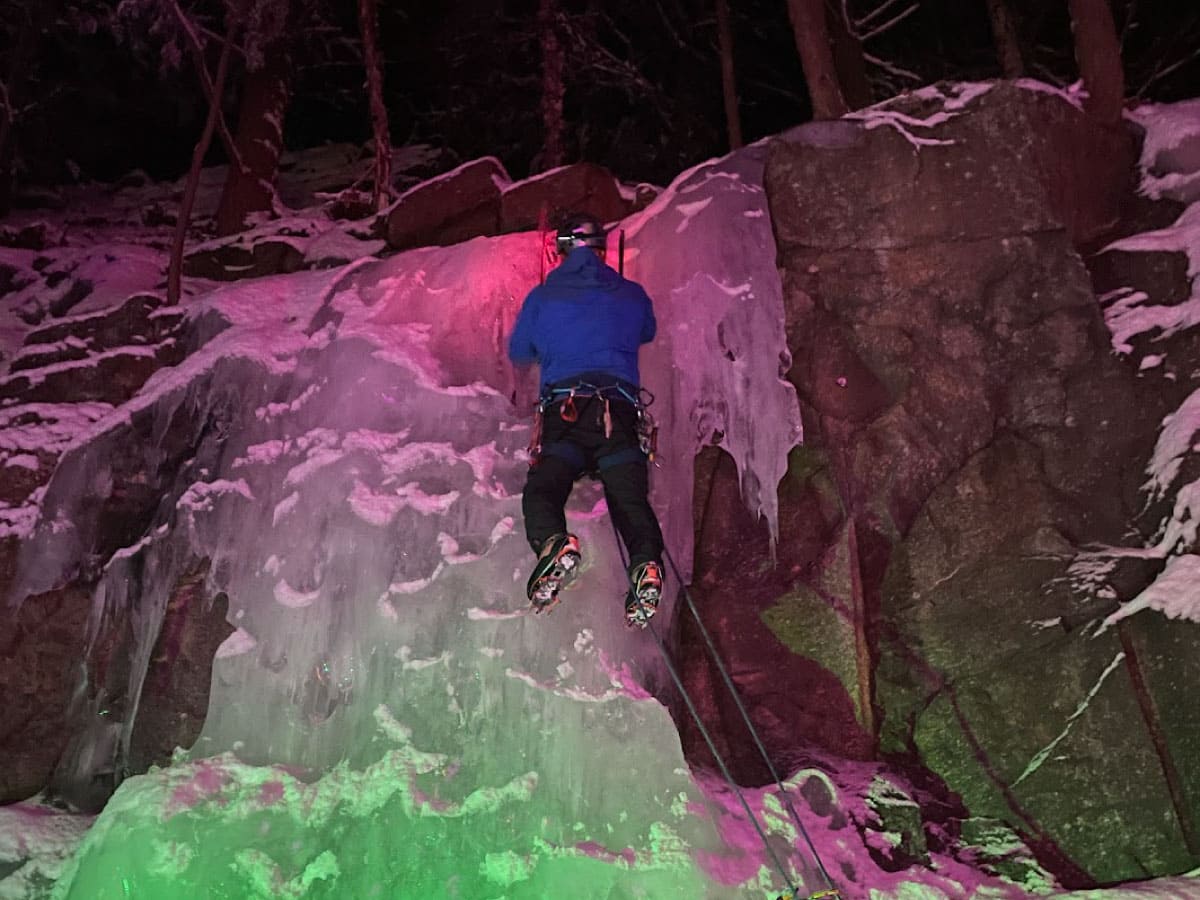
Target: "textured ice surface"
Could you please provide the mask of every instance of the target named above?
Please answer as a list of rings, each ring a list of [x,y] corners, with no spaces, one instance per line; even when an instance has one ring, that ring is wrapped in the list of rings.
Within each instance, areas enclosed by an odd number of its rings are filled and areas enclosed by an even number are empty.
[[[227,595],[233,633],[216,653],[208,717],[196,745],[169,768],[125,780],[57,888],[62,897],[159,896],[517,897],[760,896],[783,885],[741,823],[688,774],[671,717],[652,693],[665,679],[651,636],[623,626],[624,574],[600,489],[589,481],[577,485],[568,520],[583,542],[586,571],[553,615],[536,617],[527,611],[523,585],[532,559],[521,528],[520,501],[528,436],[527,382],[504,361],[506,337],[521,300],[538,276],[540,238],[530,234],[484,239],[326,270],[222,286],[189,305],[191,341],[201,345],[180,366],[157,373],[133,401],[101,415],[67,450],[41,504],[41,519],[23,557],[17,593],[37,593],[99,563],[90,637],[119,621],[139,637],[121,704],[99,697],[83,713],[57,782],[66,792],[123,767],[137,715],[137,699],[173,585],[202,559],[208,562],[209,589]],[[654,499],[682,566],[690,566],[692,456],[716,431],[740,465],[747,500],[774,524],[774,490],[800,431],[795,396],[780,374],[786,367],[779,288],[761,184],[761,149],[700,169],[630,229],[630,274],[646,281],[663,328],[646,365],[663,431],[664,468],[655,472]],[[96,560],[98,514],[133,469],[173,471],[157,511],[139,538],[106,560]],[[765,826],[794,877],[814,876],[779,822]]]
[[[784,336],[784,312],[773,237],[762,182],[765,142],[685,172],[645,210],[627,222],[626,273],[644,284],[653,299],[660,326],[652,351],[643,351],[642,378],[658,399],[655,411],[662,420],[663,467],[654,485],[654,498],[670,508],[665,525],[667,539],[685,573],[691,573],[692,459],[703,445],[718,443],[737,463],[745,504],[768,523],[772,542],[778,538],[776,488],[786,469],[787,451],[801,441],[802,429],[794,390],[784,377],[792,362]]]

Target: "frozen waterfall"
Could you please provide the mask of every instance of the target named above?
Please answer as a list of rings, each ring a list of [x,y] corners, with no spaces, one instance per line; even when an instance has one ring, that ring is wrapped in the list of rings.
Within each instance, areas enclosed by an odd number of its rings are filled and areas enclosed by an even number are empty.
[[[80,689],[77,736],[56,780],[64,795],[86,794],[99,775],[121,779],[143,682],[172,589],[187,572],[206,566],[209,593],[227,597],[231,632],[215,656],[209,711],[200,740],[170,766],[123,781],[55,890],[60,897],[174,896],[186,884],[195,896],[548,897],[758,896],[779,889],[729,797],[689,773],[670,715],[653,693],[667,688],[653,640],[622,625],[623,571],[599,485],[581,481],[567,513],[585,552],[585,574],[554,613],[536,618],[522,593],[531,558],[519,519],[532,384],[504,361],[504,337],[538,271],[539,236],[517,234],[222,287],[189,305],[191,354],[86,434],[65,454],[43,500],[38,530],[25,549],[18,593],[30,596],[81,575],[99,575],[90,628],[93,639],[113,622],[130,631],[136,651],[120,696]],[[627,274],[643,282],[654,300],[661,334],[642,359],[662,437],[652,496],[676,561],[690,571],[692,458],[716,439],[738,462],[746,502],[775,526],[774,489],[801,434],[796,398],[787,382],[782,301],[761,181],[762,147],[687,172],[650,208],[628,223]],[[163,491],[137,538],[101,559],[100,511],[148,475]],[[770,801],[763,816],[780,857],[795,860],[793,828]],[[669,600],[657,622],[666,629],[674,612]]]

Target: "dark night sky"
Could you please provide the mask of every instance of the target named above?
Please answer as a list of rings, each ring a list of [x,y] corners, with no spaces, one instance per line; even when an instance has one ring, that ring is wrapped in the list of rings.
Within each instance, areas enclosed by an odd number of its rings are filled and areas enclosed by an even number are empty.
[[[684,167],[726,150],[712,0],[655,0],[604,4],[563,0],[563,9],[584,37],[569,52],[566,110],[571,156],[604,163],[626,179],[665,182]],[[393,143],[425,141],[449,148],[454,161],[494,153],[515,176],[527,175],[539,146],[538,48],[532,27],[537,1],[451,0],[436,4],[404,4],[380,0],[382,42],[387,61],[386,86]],[[163,70],[160,44],[152,34],[137,47],[103,27],[86,35],[59,24],[39,46],[35,67],[38,102],[22,118],[18,143],[32,182],[68,178],[68,159],[88,178],[111,179],[137,167],[163,178],[184,172],[206,111],[195,75],[188,66]],[[323,8],[299,34],[297,87],[287,123],[287,144],[294,149],[327,141],[365,141],[370,133],[352,2],[305,0]],[[921,0],[917,11],[888,33],[867,43],[867,51],[919,76],[905,81],[873,66],[877,99],[941,78],[998,77],[984,0]],[[734,0],[735,53],[744,130],[748,141],[779,131],[810,117],[784,0]],[[1164,102],[1200,94],[1200,45],[1200,5],[1172,0],[1115,0],[1114,9],[1123,35],[1129,93]],[[1075,78],[1065,0],[1014,0],[1031,76],[1066,84]],[[851,7],[867,11],[882,0],[862,0]],[[1155,79],[1155,72],[1186,59],[1175,71]],[[11,45],[13,17],[1,13]],[[92,0],[97,9],[116,4]]]

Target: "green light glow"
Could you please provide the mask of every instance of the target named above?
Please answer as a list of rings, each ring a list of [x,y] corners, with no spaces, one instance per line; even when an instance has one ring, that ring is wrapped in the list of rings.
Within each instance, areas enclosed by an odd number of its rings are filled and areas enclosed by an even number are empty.
[[[587,808],[564,809],[563,801],[535,772],[516,772],[503,784],[474,787],[457,800],[440,799],[468,775],[448,765],[447,757],[415,748],[405,729],[382,707],[375,715],[381,731],[394,743],[376,762],[356,771],[344,763],[308,784],[279,767],[246,765],[230,754],[174,765],[126,781],[112,798],[61,879],[53,896],[62,900],[149,900],[277,898],[479,898],[483,900],[543,900],[547,898],[644,898],[706,896],[713,883],[697,865],[694,850],[716,842],[708,816],[696,815],[698,794],[680,769],[639,790],[635,779],[616,765],[602,775],[623,795],[621,806],[605,805],[611,821],[595,819]],[[761,888],[746,885],[721,896],[763,896]]]

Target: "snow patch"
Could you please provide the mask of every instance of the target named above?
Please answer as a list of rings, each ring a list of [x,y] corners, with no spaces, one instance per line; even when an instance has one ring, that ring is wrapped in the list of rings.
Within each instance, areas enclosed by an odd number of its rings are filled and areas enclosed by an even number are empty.
[[[1185,554],[1169,559],[1165,568],[1151,584],[1134,598],[1104,620],[1103,627],[1106,628],[1144,609],[1153,609],[1172,619],[1180,619],[1200,623],[1200,556],[1193,554]]]
[[[255,649],[258,645],[257,639],[243,628],[238,628],[227,637],[216,650],[214,658],[223,659],[241,655]]]
[[[275,600],[281,605],[289,608],[296,609],[307,607],[314,603],[320,596],[320,590],[308,591],[299,591],[295,589],[285,580],[280,580],[275,585],[273,593]]]

